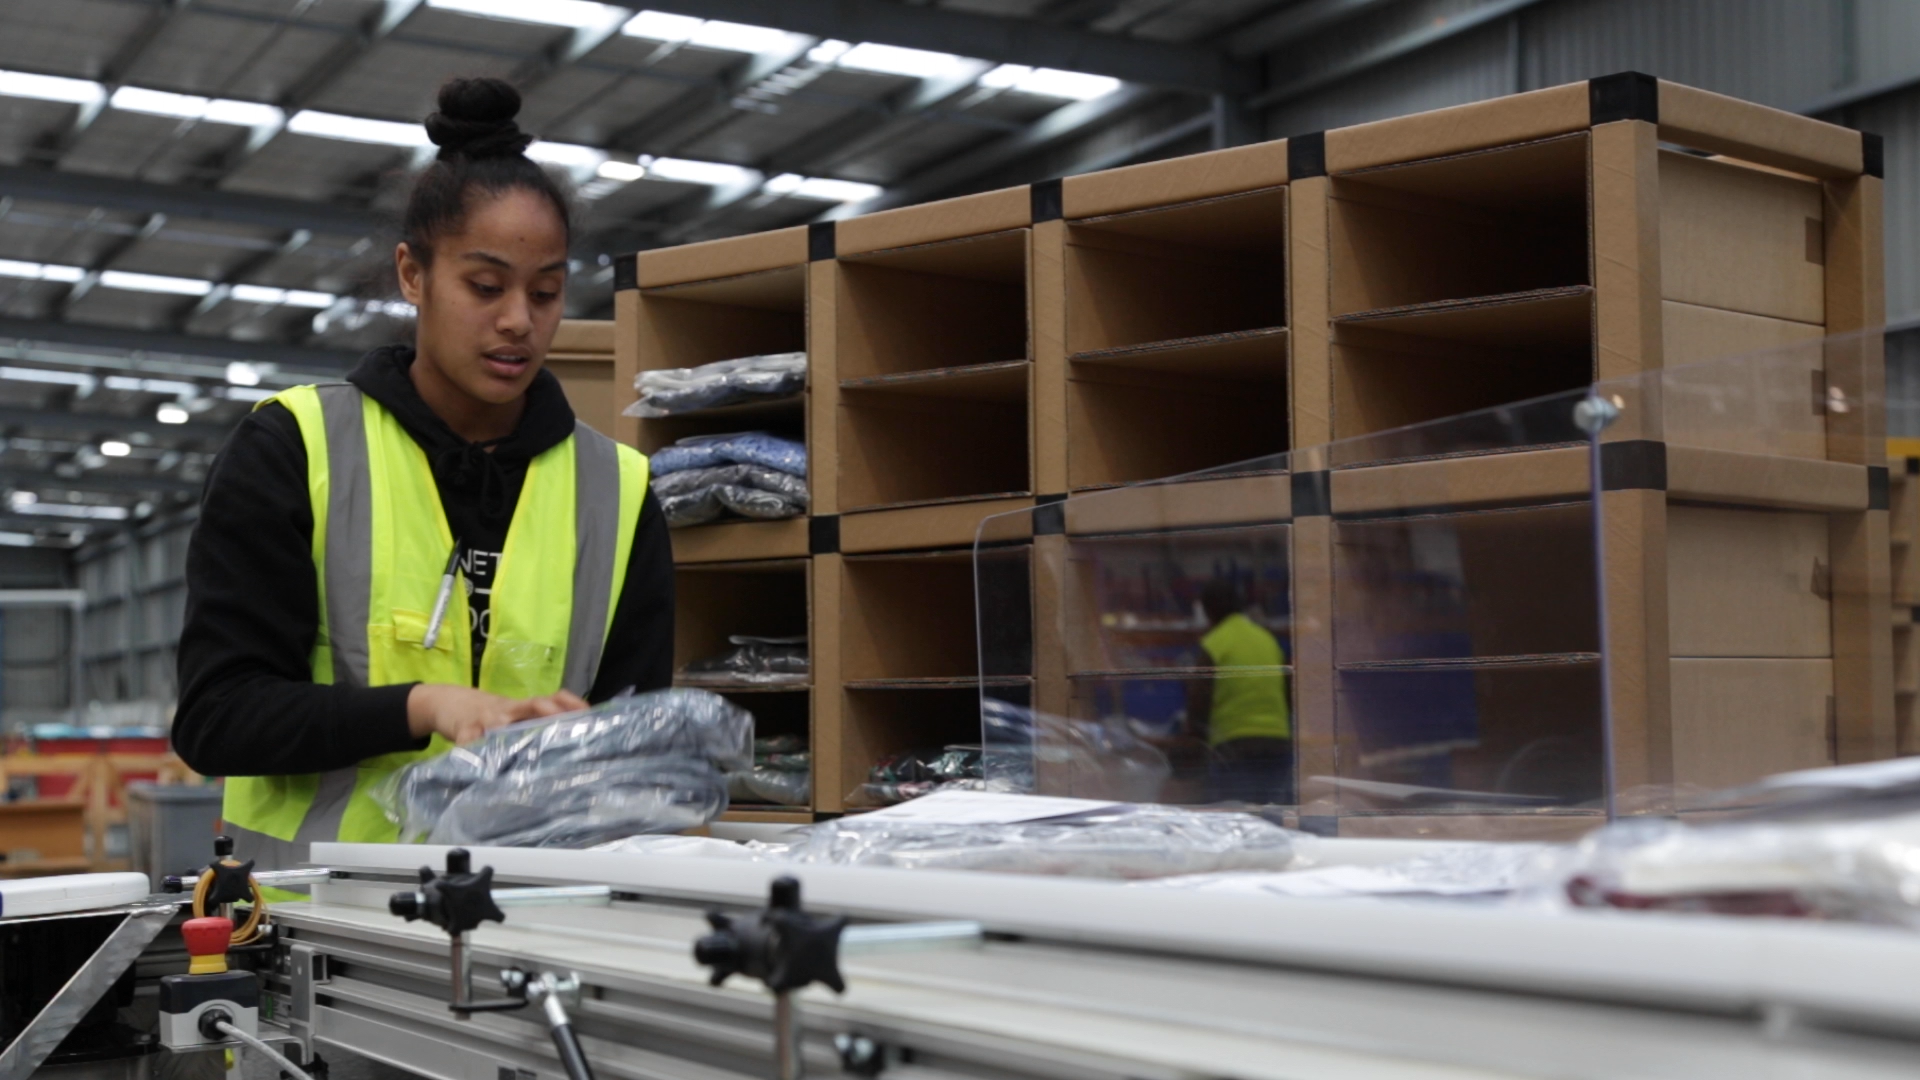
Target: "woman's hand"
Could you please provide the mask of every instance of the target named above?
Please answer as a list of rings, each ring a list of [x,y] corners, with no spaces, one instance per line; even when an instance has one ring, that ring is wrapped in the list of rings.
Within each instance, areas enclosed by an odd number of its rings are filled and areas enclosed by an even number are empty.
[[[517,700],[468,687],[439,684],[417,684],[409,693],[407,701],[409,730],[415,739],[438,734],[458,744],[471,742],[496,729],[516,723],[586,708],[588,704],[577,695],[565,690],[539,697]]]

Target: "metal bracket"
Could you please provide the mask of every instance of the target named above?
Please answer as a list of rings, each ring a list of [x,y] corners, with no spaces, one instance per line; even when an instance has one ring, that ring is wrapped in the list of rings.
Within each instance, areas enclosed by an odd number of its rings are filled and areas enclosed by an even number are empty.
[[[290,991],[289,996],[289,1014],[285,1021],[287,1028],[300,1044],[303,1060],[312,1060],[315,1053],[315,1039],[320,1035],[317,1027],[318,1007],[318,987],[329,981],[329,957],[310,944],[294,943],[288,949]]]
[[[177,905],[167,904],[163,906],[135,908],[47,1004],[0,1054],[0,1080],[26,1080],[52,1054],[99,1000],[170,923],[177,912]]]

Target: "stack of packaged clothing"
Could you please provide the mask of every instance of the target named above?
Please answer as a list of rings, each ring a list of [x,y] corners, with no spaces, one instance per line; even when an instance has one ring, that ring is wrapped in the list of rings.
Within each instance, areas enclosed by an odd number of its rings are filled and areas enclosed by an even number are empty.
[[[712,687],[801,684],[805,682],[810,671],[806,636],[764,637],[745,635],[729,636],[730,649],[722,653],[690,662],[680,673],[678,681],[685,684]]]
[[[915,749],[882,758],[871,767],[867,782],[850,796],[856,805],[893,805],[937,791],[983,789],[988,786],[983,779],[983,748],[979,745],[953,744]]]
[[[728,777],[730,798],[742,802],[762,802],[785,806],[809,806],[811,796],[811,755],[802,736],[788,734],[754,739],[754,764],[747,770],[730,773]]]
[[[658,418],[735,405],[750,404],[792,398],[806,387],[807,352],[795,352],[733,359],[687,368],[642,371],[634,382],[640,398],[624,414],[644,418]]]
[[[807,452],[804,444],[762,432],[691,436],[651,455],[652,487],[672,528],[703,524],[727,517],[763,520],[792,518],[807,513]]]

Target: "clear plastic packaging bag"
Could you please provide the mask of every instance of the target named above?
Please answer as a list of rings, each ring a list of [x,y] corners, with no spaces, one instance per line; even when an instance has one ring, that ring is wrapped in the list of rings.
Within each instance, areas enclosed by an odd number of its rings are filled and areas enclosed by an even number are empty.
[[[685,470],[660,475],[651,483],[655,494],[663,498],[695,492],[708,487],[733,486],[766,491],[792,500],[804,507],[808,496],[805,478],[757,465],[732,464],[707,468]]]
[[[629,835],[681,831],[711,822],[727,808],[726,771],[746,768],[750,761],[754,718],[744,710],[707,690],[672,689],[622,697],[577,713],[500,729],[476,742],[402,768],[378,786],[372,796],[398,825],[401,841],[500,846],[582,847]]]
[[[748,860],[753,858],[752,853],[742,845],[713,837],[643,834],[595,845],[592,851],[634,855],[717,858]]]
[[[719,407],[791,397],[805,388],[807,353],[795,352],[727,360],[688,368],[642,371],[634,381],[641,398],[625,411],[625,415],[646,418],[657,418]]]
[[[981,786],[983,751],[980,745],[954,744],[943,746],[922,747],[886,756],[873,765],[864,784],[849,795],[850,801],[857,806],[883,806],[892,805],[951,787]]]
[[[775,685],[805,682],[810,670],[806,637],[775,638],[735,635],[728,638],[734,647],[723,653],[689,662],[679,675],[680,681],[688,684],[710,686],[749,685]]]
[[[891,818],[886,815],[848,816],[799,829],[793,842],[751,844],[762,858],[803,863],[1057,875],[1134,880],[1233,870],[1285,870],[1294,860],[1294,833],[1259,817],[1242,813],[1199,812],[1158,805],[1115,805],[1072,816],[1011,824],[949,824]]]
[[[768,803],[783,806],[806,807],[811,803],[811,772],[806,769],[795,770],[756,765],[752,770],[728,774],[729,792],[732,799],[739,802]]]
[[[806,502],[770,492],[730,485],[716,485],[681,494],[660,497],[659,501],[670,528],[678,528],[709,523],[731,515],[754,520],[779,520],[800,516],[806,512]]]
[[[988,698],[981,705],[988,749],[979,776],[1017,791],[1034,790],[1034,767],[1043,767],[1048,778],[1047,794],[1148,804],[1162,798],[1162,791],[1173,771],[1165,753],[1139,736],[1126,720],[1091,720],[1062,717]]]
[[[804,478],[807,471],[807,450],[801,443],[762,431],[686,437],[650,455],[650,468],[653,475],[660,476],[685,470],[735,464],[758,465]]]

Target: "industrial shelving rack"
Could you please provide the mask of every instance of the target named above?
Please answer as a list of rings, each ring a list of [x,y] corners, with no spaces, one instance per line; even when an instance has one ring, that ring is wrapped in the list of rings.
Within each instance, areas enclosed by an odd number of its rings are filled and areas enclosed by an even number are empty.
[[[1431,113],[621,260],[616,392],[629,402],[632,372],[808,345],[812,370],[806,401],[784,421],[810,444],[812,513],[805,521],[678,530],[678,559],[737,565],[761,558],[810,562],[816,811],[838,811],[877,753],[955,739],[972,724],[959,682],[978,672],[968,552],[982,519],[1037,507],[1025,520],[1001,517],[990,549],[1031,588],[1032,655],[990,658],[989,673],[1044,708],[1069,713],[1102,671],[1068,671],[1059,634],[1064,578],[1042,571],[1075,538],[1127,532],[1096,500],[1050,515],[1045,508],[1074,494],[1371,435],[1450,414],[1881,325],[1880,144],[1873,136],[1628,72]],[[1572,503],[1588,497],[1585,448],[1554,437],[1494,454],[1367,455],[1377,439],[1153,495],[1155,526],[1257,531],[1287,552],[1292,584],[1284,601],[1301,777],[1353,775],[1340,741],[1364,723],[1378,663],[1339,629],[1406,616],[1367,566],[1397,557],[1417,516],[1443,521],[1463,538],[1466,573],[1486,581],[1483,604],[1558,662],[1524,669],[1503,663],[1497,634],[1474,645],[1493,699],[1558,701],[1575,728],[1596,717],[1604,679],[1616,716],[1618,786],[1729,783],[1781,768],[1896,754],[1893,598],[1902,580],[1889,561],[1891,480],[1885,462],[1881,350],[1865,337],[1851,347],[1780,352],[1765,375],[1812,408],[1708,439],[1679,395],[1671,409],[1634,412],[1605,433],[1606,600],[1613,631],[1605,666],[1579,603],[1544,612],[1528,596],[1592,594]],[[1331,796],[1300,811],[1353,835],[1536,835],[1589,828],[1591,820],[1364,813]],[[623,422],[622,436],[645,449],[743,417]],[[1566,546],[1553,574],[1504,576],[1517,549]],[[1492,710],[1488,740],[1524,736]]]

